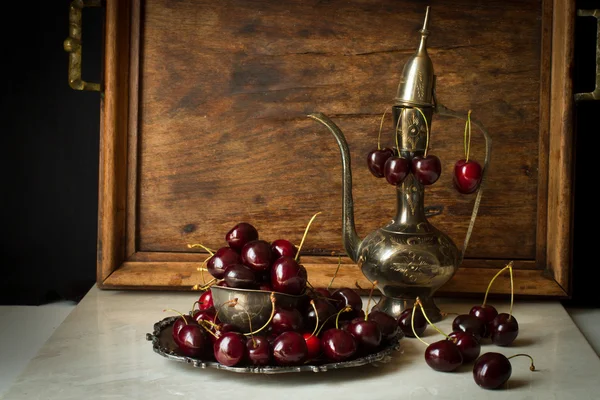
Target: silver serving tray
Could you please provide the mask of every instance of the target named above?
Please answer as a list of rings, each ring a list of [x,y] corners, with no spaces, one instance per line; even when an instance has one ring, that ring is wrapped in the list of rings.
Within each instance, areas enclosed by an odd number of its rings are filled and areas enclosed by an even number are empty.
[[[356,367],[370,364],[374,366],[391,361],[392,353],[399,350],[399,343],[404,334],[399,335],[382,349],[375,353],[348,361],[342,362],[312,364],[308,364],[297,366],[269,366],[259,367],[251,366],[229,367],[221,364],[215,361],[203,360],[196,358],[182,355],[174,341],[172,335],[172,327],[178,316],[170,316],[154,324],[154,333],[146,333],[146,339],[152,342],[154,352],[172,360],[187,363],[200,368],[211,368],[225,370],[240,373],[273,374],[296,372],[325,372],[329,370]]]

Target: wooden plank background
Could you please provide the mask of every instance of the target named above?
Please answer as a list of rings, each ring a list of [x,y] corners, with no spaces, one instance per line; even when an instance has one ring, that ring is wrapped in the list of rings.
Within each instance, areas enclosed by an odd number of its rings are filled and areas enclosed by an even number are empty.
[[[438,100],[455,110],[473,110],[473,115],[484,123],[494,139],[491,169],[467,258],[535,260],[538,178],[547,171],[538,171],[541,23],[541,1],[365,1],[169,1],[149,0],[144,2],[141,17],[139,118],[137,144],[136,250],[147,252],[187,252],[186,243],[201,242],[213,248],[223,245],[225,232],[238,221],[252,222],[267,241],[283,237],[298,242],[311,215],[320,210],[303,249],[314,255],[342,254],[341,229],[341,169],[339,151],[331,134],[304,115],[317,110],[330,116],[345,132],[352,154],[357,229],[361,237],[387,222],[395,213],[395,190],[384,181],[372,177],[365,166],[366,153],[375,147],[379,120],[383,111],[391,106],[404,61],[415,51],[426,5],[432,5],[429,50],[436,71]],[[434,116],[430,152],[442,158],[443,177],[427,191],[426,205],[444,205],[443,214],[430,220],[460,245],[465,234],[474,197],[460,195],[452,189],[451,167],[462,155],[463,123]],[[483,139],[477,135],[473,136],[472,157],[483,160]],[[392,144],[393,125],[389,117],[382,135],[384,144]]]

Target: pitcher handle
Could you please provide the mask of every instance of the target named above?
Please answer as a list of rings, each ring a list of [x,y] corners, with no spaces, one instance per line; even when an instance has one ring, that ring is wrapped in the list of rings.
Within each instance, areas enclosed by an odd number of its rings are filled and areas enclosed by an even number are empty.
[[[489,134],[481,122],[471,118],[471,123],[475,125],[482,132],[485,139],[485,154],[482,178],[477,193],[470,221],[462,249],[460,253],[460,257],[458,265],[462,264],[463,259],[469,242],[480,205],[483,189],[487,174],[491,155],[492,140]],[[458,118],[463,120],[467,120],[467,114],[462,114],[452,110],[437,102],[437,100],[434,91],[434,111],[440,115],[443,115]]]

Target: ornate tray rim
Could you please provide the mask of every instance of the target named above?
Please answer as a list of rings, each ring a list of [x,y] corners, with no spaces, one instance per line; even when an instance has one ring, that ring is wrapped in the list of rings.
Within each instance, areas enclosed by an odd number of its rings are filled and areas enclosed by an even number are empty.
[[[151,341],[154,352],[166,358],[180,362],[184,362],[203,369],[210,368],[224,370],[239,373],[272,374],[298,372],[325,372],[330,370],[356,367],[370,364],[376,366],[376,365],[390,362],[392,358],[392,352],[400,350],[400,341],[404,336],[401,331],[391,342],[391,343],[376,353],[348,361],[321,364],[317,365],[306,365],[283,367],[285,366],[275,366],[257,367],[253,366],[233,367],[229,367],[221,364],[215,361],[204,361],[197,358],[180,355],[161,344],[160,337],[161,332],[174,323],[178,316],[169,316],[155,323],[153,333],[146,333],[146,340]]]

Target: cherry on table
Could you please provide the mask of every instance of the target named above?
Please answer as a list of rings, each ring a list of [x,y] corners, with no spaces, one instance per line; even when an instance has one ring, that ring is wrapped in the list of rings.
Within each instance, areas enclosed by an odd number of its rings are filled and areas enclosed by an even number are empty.
[[[274,291],[294,295],[299,295],[305,292],[306,286],[306,271],[294,258],[283,256],[276,260],[273,264],[271,270],[271,284]]]
[[[283,239],[277,239],[271,243],[271,250],[274,256],[274,259],[284,256],[290,257],[294,258],[297,253],[297,248],[290,241]]]
[[[384,169],[384,174],[386,179],[389,184],[397,186],[401,184],[409,173],[410,171],[410,161],[403,157],[394,157],[389,158],[385,164]]]
[[[530,369],[531,371],[535,371],[535,367],[531,356],[524,354],[517,354],[507,358],[507,357],[502,354],[494,352],[489,352],[480,356],[475,362],[473,369],[473,376],[476,383],[481,387],[487,389],[494,389],[498,388],[507,382],[512,373],[512,367],[510,361],[511,358],[519,356],[523,356],[527,357],[531,360]]]
[[[247,352],[246,356],[250,363],[256,366],[265,366],[270,364],[272,353],[271,346],[267,338],[260,336],[255,336],[247,340],[246,345]]]
[[[253,270],[257,272],[265,271],[269,269],[271,265],[273,256],[271,248],[271,244],[263,240],[255,240],[247,243],[241,250],[241,256],[243,264],[249,267]]]
[[[453,339],[461,354],[463,358],[463,363],[467,363],[472,361],[476,359],[480,354],[481,348],[480,342],[471,333],[460,331],[455,331],[447,335],[452,339]]]
[[[216,319],[216,311],[214,307],[202,310],[196,310],[193,314],[192,318],[196,323],[200,323],[200,321],[208,321],[208,322],[213,324],[217,324],[218,322]]]
[[[470,194],[476,191],[480,185],[482,177],[482,168],[478,161],[461,159],[462,160],[457,161],[454,167],[454,175],[453,180],[454,186],[461,194]]]
[[[463,362],[463,358],[461,352],[453,341],[445,339],[432,343],[425,349],[425,359],[427,364],[434,370],[444,372],[450,372],[456,370]]]
[[[321,339],[321,348],[326,358],[329,360],[337,362],[344,361],[352,357],[357,352],[357,343],[353,336],[347,331],[340,329],[333,328],[324,332]]]
[[[243,335],[235,332],[225,332],[214,342],[213,349],[215,359],[220,363],[227,366],[234,366],[240,363],[244,358],[246,354],[246,341]]]
[[[308,350],[306,342],[304,338],[300,333],[292,331],[288,331],[282,333],[275,338],[273,342],[273,357],[276,363],[276,364],[284,366],[295,365],[301,365],[307,358],[308,354]]]
[[[415,337],[413,332],[412,325],[412,315],[413,307],[405,309],[399,316],[397,323],[399,327],[402,331],[407,337]],[[424,333],[427,326],[427,322],[421,310],[418,307],[415,311],[414,324],[414,329],[419,337]]]
[[[314,288],[313,290],[314,292],[312,297],[317,298],[320,296],[321,297],[327,299],[329,298],[331,294],[329,290],[325,288]]]
[[[241,251],[245,244],[251,241],[256,240],[260,237],[255,227],[250,224],[245,222],[242,222],[237,224],[226,234],[225,239],[229,246],[233,249],[239,252]]]
[[[511,344],[515,340],[518,335],[519,330],[519,326],[515,317],[506,313],[502,313],[497,315],[490,325],[491,333],[491,339],[494,344],[501,346],[506,346]]]
[[[252,289],[257,287],[256,277],[254,271],[250,268],[244,265],[240,264],[231,265],[226,269],[224,279],[228,286],[233,288]]]
[[[196,322],[193,318],[192,316],[188,316],[185,318],[182,316],[175,320],[172,330],[172,336],[175,342],[179,347],[180,345],[179,336],[179,333],[183,327],[189,324],[196,324]]]
[[[441,163],[438,157],[434,155],[421,156],[417,155],[418,156],[413,157],[411,167],[412,172],[415,177],[421,184],[426,185],[430,185],[436,182],[439,178],[441,174]]]
[[[453,331],[459,331],[471,333],[477,340],[481,340],[481,338],[486,336],[487,330],[487,325],[481,320],[473,315],[469,314],[461,314],[456,317],[453,321],[452,326]]]
[[[473,315],[482,321],[487,327],[485,335],[482,337],[486,338],[490,336],[491,332],[490,326],[495,317],[499,314],[498,313],[495,307],[491,305],[483,305],[479,306],[473,306],[468,314]]]
[[[389,158],[394,156],[394,151],[390,148],[386,148],[382,149],[378,149],[374,150],[368,153],[367,160],[367,165],[369,170],[375,177],[380,178],[384,177],[384,171],[385,165]]]
[[[236,251],[229,247],[223,247],[218,249],[216,253],[206,262],[207,270],[214,278],[219,279],[223,279],[224,277],[226,268],[230,266],[230,265],[241,264],[242,260],[240,256]]]
[[[308,328],[316,326],[317,320],[317,315],[319,321],[322,325],[325,322],[326,326],[333,327],[332,324],[334,323],[333,319],[329,319],[326,323],[325,321],[330,317],[335,314],[337,310],[333,304],[327,300],[322,298],[317,298],[313,300],[315,307],[308,307],[304,318],[306,327]]]

